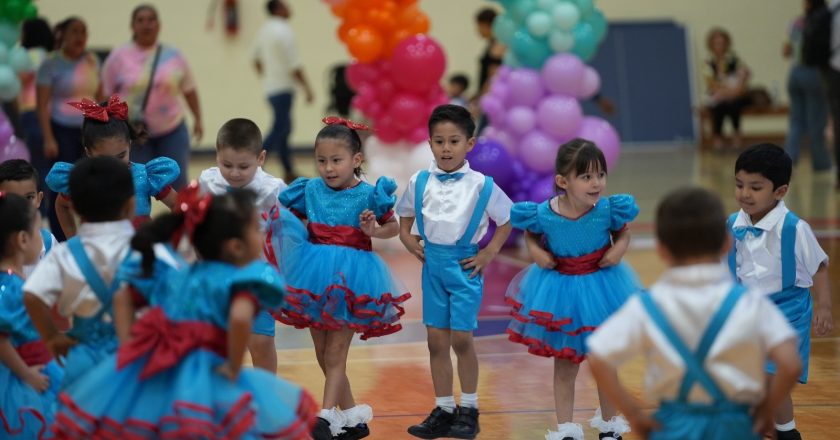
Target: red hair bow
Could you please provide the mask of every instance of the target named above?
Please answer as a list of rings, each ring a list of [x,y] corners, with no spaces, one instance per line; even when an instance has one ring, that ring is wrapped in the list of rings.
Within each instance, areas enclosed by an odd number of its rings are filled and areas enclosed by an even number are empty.
[[[322,119],[322,123],[323,122],[328,125],[333,125],[337,124],[342,125],[354,130],[370,130],[369,126],[365,124],[354,122],[350,120],[341,117],[335,116],[329,116]]]
[[[194,180],[186,187],[180,191],[172,213],[184,215],[183,225],[175,231],[172,241],[173,246],[177,246],[185,233],[192,241],[194,232],[197,226],[203,222],[206,216],[212,200],[212,195],[208,194],[203,196],[200,193],[200,187],[197,181]]]
[[[84,97],[81,102],[68,102],[67,104],[82,111],[85,118],[105,122],[109,122],[109,115],[121,120],[128,120],[128,106],[124,101],[120,101],[120,97],[114,93],[109,99],[106,106],[101,106],[97,103]]]

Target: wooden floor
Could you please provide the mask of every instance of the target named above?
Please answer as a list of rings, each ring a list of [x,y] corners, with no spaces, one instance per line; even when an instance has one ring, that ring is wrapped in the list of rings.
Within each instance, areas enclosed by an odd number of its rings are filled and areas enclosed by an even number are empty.
[[[480,365],[479,399],[481,410],[481,439],[542,439],[547,430],[556,426],[551,387],[552,360],[527,354],[524,346],[509,342],[502,334],[507,321],[507,311],[501,300],[507,280],[526,264],[519,249],[505,251],[488,271],[488,278],[477,341]],[[425,330],[420,322],[421,294],[419,287],[420,264],[400,249],[399,242],[379,244],[383,257],[415,295],[408,303],[404,330],[398,334],[372,341],[355,343],[350,354],[348,372],[357,401],[374,407],[375,418],[371,425],[371,439],[396,439],[411,438],[404,429],[422,420],[432,408],[434,395],[428,368],[428,354],[425,344]],[[626,258],[647,284],[656,279],[664,267],[652,252],[651,222],[653,209],[663,194],[680,185],[699,184],[717,191],[731,210],[735,210],[733,176],[735,155],[731,153],[697,155],[692,150],[660,150],[644,152],[625,152],[617,169],[611,171],[608,193],[627,192],[636,195],[642,211],[634,227],[634,243]],[[840,414],[840,330],[835,330],[829,337],[813,339],[809,384],[797,388],[794,395],[797,425],[805,439],[829,439],[837,436],[837,419]],[[808,168],[808,157],[796,171],[787,204],[811,223],[823,247],[835,263],[831,268],[835,320],[840,321],[840,227],[838,223],[838,193],[834,191],[831,173],[815,176]],[[306,332],[278,325],[279,375],[303,385],[319,400],[324,384]],[[598,405],[593,379],[584,363],[576,388],[575,421],[584,424],[587,439],[597,439],[597,433],[585,424]],[[621,376],[637,394],[641,388],[643,365],[638,359],[622,370]],[[210,163],[197,161],[191,169],[193,176]],[[312,172],[311,161],[300,162],[302,170]],[[269,165],[269,172],[278,170]],[[630,434],[625,439],[637,438]]]

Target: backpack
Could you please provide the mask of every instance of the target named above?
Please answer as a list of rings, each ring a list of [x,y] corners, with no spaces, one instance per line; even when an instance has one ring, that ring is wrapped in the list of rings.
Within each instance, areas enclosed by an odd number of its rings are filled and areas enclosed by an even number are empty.
[[[828,67],[833,51],[832,42],[832,28],[835,12],[838,7],[830,8],[826,6],[821,6],[810,12],[805,18],[804,26],[802,36],[802,64],[815,67]]]

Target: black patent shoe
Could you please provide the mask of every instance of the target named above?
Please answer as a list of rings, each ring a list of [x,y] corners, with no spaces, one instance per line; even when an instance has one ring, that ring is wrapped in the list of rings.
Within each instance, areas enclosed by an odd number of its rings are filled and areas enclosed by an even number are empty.
[[[365,423],[361,423],[351,427],[344,426],[343,430],[345,431],[334,437],[335,440],[357,440],[370,436],[370,431],[368,425]]]
[[[451,428],[456,419],[456,414],[447,412],[439,407],[435,407],[427,418],[419,424],[409,427],[407,432],[416,437],[424,439],[434,439],[448,436]]]
[[[458,407],[457,412],[457,417],[450,430],[448,436],[453,438],[470,440],[474,439],[480,431],[480,428],[478,420],[479,416],[479,411],[477,408],[463,407]]]
[[[332,440],[333,438],[332,434],[330,430],[330,422],[322,417],[317,417],[315,424],[311,432],[312,440]]]
[[[613,432],[607,432],[603,433],[599,433],[599,440],[622,440],[622,436]]]
[[[794,429],[789,431],[776,431],[777,440],[802,440],[801,434],[798,430]]]

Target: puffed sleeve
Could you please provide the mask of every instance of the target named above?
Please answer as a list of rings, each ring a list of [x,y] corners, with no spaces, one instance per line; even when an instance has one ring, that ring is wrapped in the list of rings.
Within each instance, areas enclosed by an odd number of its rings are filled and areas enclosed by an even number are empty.
[[[231,292],[233,296],[244,294],[250,295],[258,302],[259,308],[266,309],[270,312],[277,310],[283,305],[285,294],[285,282],[281,274],[273,267],[267,263],[262,261],[256,261],[236,271],[230,282]]]
[[[69,175],[73,168],[73,164],[65,162],[56,162],[45,178],[46,184],[53,192],[69,196]]]
[[[138,252],[132,252],[120,266],[117,271],[116,278],[121,283],[127,284],[142,298],[143,302],[152,305],[158,305],[168,293],[169,287],[173,285],[172,277],[176,272],[186,269],[188,265],[169,245],[159,244],[154,246],[155,258],[152,274],[148,277],[142,270],[142,255]]]
[[[278,199],[282,205],[291,210],[294,214],[300,218],[306,218],[306,213],[305,190],[309,179],[304,177],[299,177],[294,181],[283,191],[279,194]]]
[[[510,217],[512,226],[516,228],[537,234],[543,234],[544,231],[538,220],[538,212],[539,204],[532,202],[519,202],[512,205]]]
[[[615,231],[620,231],[630,222],[636,218],[639,212],[639,208],[633,196],[628,194],[621,194],[617,195],[609,196],[610,214],[610,230]]]
[[[9,335],[19,333],[25,325],[30,321],[23,303],[22,281],[18,278],[3,286],[1,294],[0,292],[0,334],[5,334]],[[9,279],[12,277],[5,277]]]
[[[371,194],[369,205],[373,211],[379,224],[384,224],[393,217],[394,213],[393,209],[397,199],[395,194],[397,187],[395,180],[391,178],[382,176],[378,179]]]
[[[172,190],[171,185],[178,177],[181,171],[177,163],[173,160],[167,157],[158,157],[146,163],[146,172],[150,188],[151,195],[159,199],[163,198]]]

